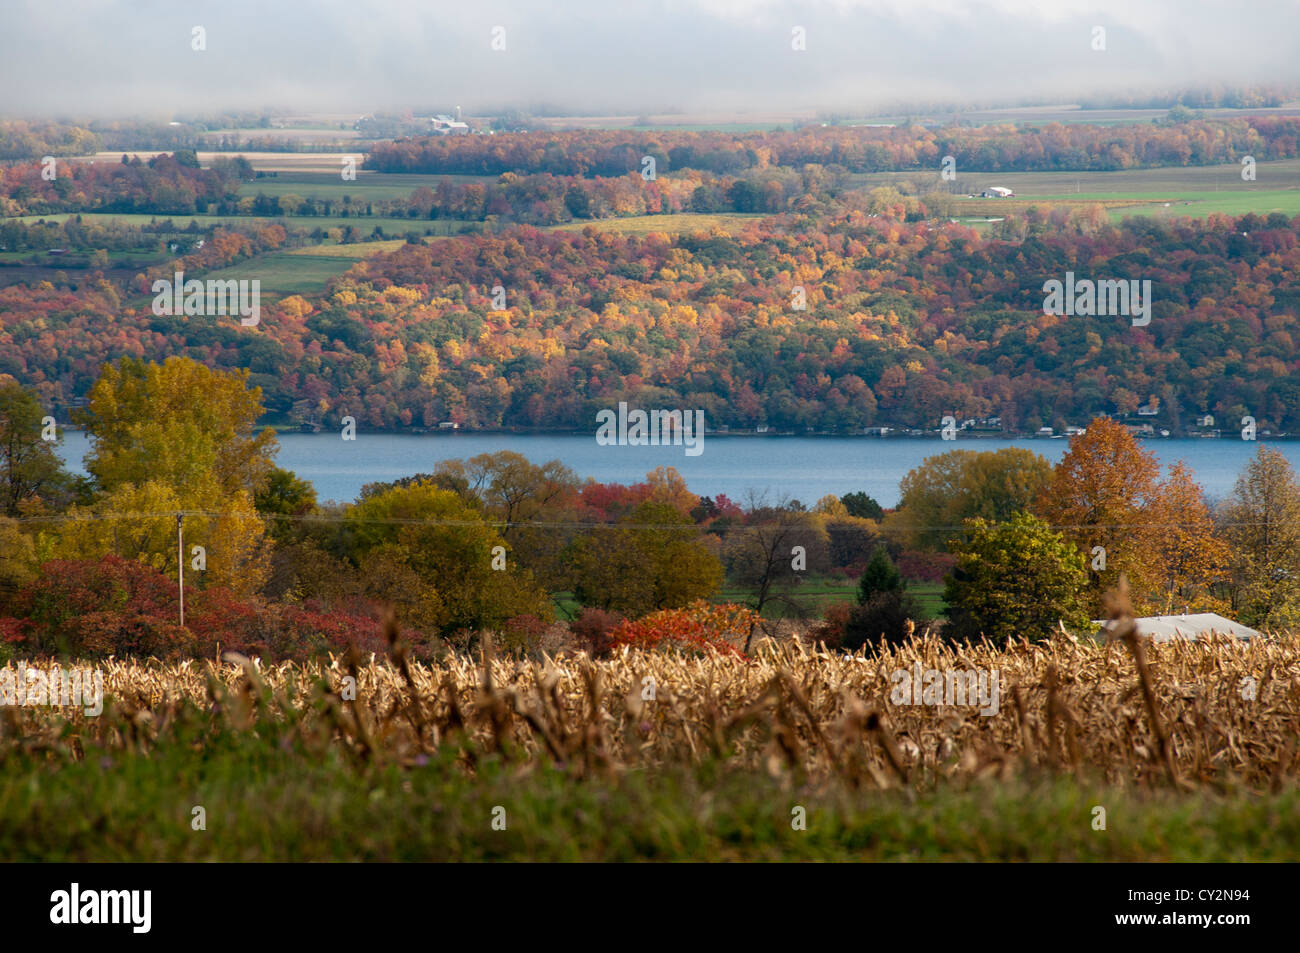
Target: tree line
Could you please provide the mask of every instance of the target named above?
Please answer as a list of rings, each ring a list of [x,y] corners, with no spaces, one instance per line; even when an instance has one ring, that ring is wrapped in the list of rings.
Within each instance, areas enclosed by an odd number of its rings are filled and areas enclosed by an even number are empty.
[[[939,169],[943,156],[953,156],[958,170],[986,172],[1070,171],[1112,171],[1132,168],[1236,163],[1245,154],[1260,160],[1296,157],[1300,120],[1261,117],[1222,120],[1185,119],[1181,121],[1107,125],[1080,123],[949,125],[938,128],[909,124],[890,127],[844,126],[807,126],[799,130],[735,133],[708,131],[553,130],[504,133],[491,136],[410,137],[376,144],[367,155],[365,167],[379,172],[464,175],[539,174],[615,177],[642,170],[645,156],[654,159],[659,173],[692,169],[722,175],[773,166],[799,168],[808,164],[838,167],[853,173]]]
[[[431,428],[451,419],[466,428],[592,429],[595,411],[618,402],[702,408],[710,426],[847,433],[874,426],[935,429],[948,413],[961,420],[999,417],[1003,431],[1025,433],[1155,408],[1143,421],[1179,434],[1208,413],[1228,429],[1249,414],[1263,431],[1300,433],[1300,385],[1292,372],[1300,330],[1300,221],[1277,214],[1185,220],[1131,219],[1117,226],[1044,210],[1024,217],[1027,236],[1018,243],[985,238],[964,225],[910,221],[906,197],[876,189],[862,209],[756,221],[736,236],[718,230],[676,236],[539,231],[522,226],[502,235],[463,236],[404,246],[359,263],[318,296],[291,295],[268,305],[256,331],[228,321],[159,318],[105,283],[0,289],[0,369],[31,384],[48,407],[64,408],[88,392],[101,364],[128,353],[156,360],[182,353],[211,365],[249,367],[275,421],[335,426],[344,414],[373,429]],[[1151,279],[1154,301],[1150,325],[1135,328],[1127,318],[1044,315],[1042,284],[1069,271],[1092,275],[1106,261],[1104,277]],[[214,234],[199,251],[139,275],[126,292],[145,297],[154,278],[246,261],[289,240],[281,225]],[[506,292],[505,310],[497,310],[491,290],[500,285]]]
[[[375,645],[388,612],[421,652],[470,647],[488,630],[519,651],[529,651],[563,605],[594,652],[613,629],[642,640],[648,632],[621,624],[652,615],[673,632],[728,588],[748,614],[749,637],[773,631],[780,620],[803,620],[817,638],[846,649],[905,638],[926,620],[897,567],[930,555],[945,584],[944,636],[954,640],[1046,639],[1063,625],[1078,635],[1102,614],[1102,594],[1126,578],[1136,610],[1160,614],[1219,611],[1272,631],[1300,625],[1300,482],[1281,453],[1262,446],[1225,503],[1211,507],[1186,464],[1176,464],[1166,476],[1122,425],[1095,418],[1055,468],[1029,450],[953,451],[928,459],[903,479],[899,506],[887,512],[863,493],[824,497],[809,507],[796,500],[736,502],[693,494],[674,468],[660,467],[632,486],[584,480],[557,460],[539,464],[511,451],[441,462],[433,471],[366,487],[352,504],[319,504],[309,483],[274,465],[275,434],[255,426],[264,409],[246,371],[216,372],[185,358],[157,364],[129,359],[104,368],[79,419],[93,439],[84,477],[71,477],[54,454],[48,420],[35,396],[14,383],[0,383],[0,650],[202,656],[224,647],[282,658],[342,649],[353,639]],[[810,579],[857,579],[858,603],[820,610],[809,596]],[[185,624],[178,617],[173,585],[183,558],[190,592]]]
[[[216,159],[207,169],[201,168],[193,151],[179,150],[171,154],[159,154],[147,160],[123,154],[118,162],[67,162],[57,157],[52,165],[38,160],[0,167],[0,213],[7,217],[68,211],[78,212],[184,214],[207,213],[209,205],[234,198],[243,182],[254,177],[251,165],[242,157]]]
[[[343,648],[350,631],[372,645],[389,610],[420,651],[471,646],[487,629],[524,644],[555,619],[557,594],[587,614],[582,622],[596,642],[623,620],[678,609],[695,618],[691,605],[716,596],[726,577],[755,592],[755,613],[786,603],[799,579],[784,550],[795,542],[808,548],[803,568],[815,573],[843,572],[864,561],[878,540],[879,505],[862,495],[822,500],[810,510],[795,500],[743,510],[727,498],[693,495],[675,469],[663,466],[631,486],[584,481],[557,460],[538,465],[511,451],[442,463],[432,472],[366,486],[353,504],[318,504],[312,486],[274,464],[275,434],[255,425],[265,409],[247,371],[214,371],[192,360],[172,356],[161,364],[129,359],[103,368],[77,420],[92,437],[84,478],[70,476],[54,454],[50,424],[38,399],[14,381],[0,382],[0,641],[29,651],[204,656],[220,647],[284,658]],[[181,625],[174,588],[183,558],[188,588],[186,622]]]
[[[1283,454],[1263,444],[1243,470],[1228,498],[1212,507],[1186,462],[1178,462],[1163,476],[1158,461],[1113,419],[1097,418],[1072,443],[1056,467],[1030,451],[1014,447],[992,452],[956,450],[927,459],[902,480],[900,504],[883,518],[882,533],[904,545],[935,553],[946,562],[945,597],[949,613],[942,633],[950,640],[1042,640],[1062,629],[1076,637],[1093,631],[1091,621],[1106,618],[1106,593],[1125,587],[1136,615],[1219,613],[1268,632],[1293,631],[1300,622],[1300,480]],[[918,612],[904,579],[881,548],[861,578],[857,605],[830,613],[818,633],[852,648],[880,640],[902,641]]]

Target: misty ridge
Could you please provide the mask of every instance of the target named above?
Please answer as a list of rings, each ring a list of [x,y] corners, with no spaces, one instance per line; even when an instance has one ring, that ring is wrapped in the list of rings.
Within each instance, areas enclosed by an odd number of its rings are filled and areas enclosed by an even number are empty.
[[[988,0],[984,2],[841,0],[802,3],[762,0],[692,0],[613,5],[597,0],[574,0],[548,8],[517,0],[482,9],[459,3],[379,0],[362,8],[350,3],[283,2],[270,5],[245,0],[195,9],[117,0],[73,0],[54,9],[35,0],[18,0],[0,12],[6,44],[0,115],[150,116],[230,109],[359,113],[456,105],[478,114],[514,109],[563,115],[739,112],[761,116],[775,112],[865,113],[1076,102],[1142,91],[1295,81],[1300,75],[1292,41],[1300,30],[1300,8],[1280,0],[1250,4],[1249,15],[1226,15],[1212,4],[1110,0],[1093,3]],[[192,29],[205,31],[206,50],[191,49]],[[1096,28],[1105,29],[1105,48],[1095,49]],[[1245,57],[1225,56],[1226,50],[1249,50]]]

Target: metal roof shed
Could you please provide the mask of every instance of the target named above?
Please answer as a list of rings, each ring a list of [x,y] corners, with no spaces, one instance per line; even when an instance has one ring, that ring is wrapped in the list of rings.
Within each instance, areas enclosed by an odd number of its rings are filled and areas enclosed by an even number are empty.
[[[1261,637],[1261,632],[1213,613],[1192,614],[1134,618],[1138,634],[1159,642],[1181,639],[1195,640],[1201,636],[1213,633],[1228,635],[1245,640]],[[1094,621],[1100,627],[1099,636],[1105,636],[1110,624],[1105,621]]]

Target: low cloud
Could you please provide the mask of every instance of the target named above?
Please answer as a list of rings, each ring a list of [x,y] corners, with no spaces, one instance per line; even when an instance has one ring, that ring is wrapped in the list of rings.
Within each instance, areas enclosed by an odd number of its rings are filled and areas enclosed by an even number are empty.
[[[1181,0],[1126,0],[1086,3],[1069,0],[812,0],[668,0],[612,4],[605,0],[457,4],[410,0],[228,0],[183,4],[150,0],[9,0],[1,13],[5,53],[0,75],[0,111],[7,115],[173,116],[227,109],[281,109],[345,114],[394,109],[492,111],[508,107],[596,113],[837,111],[860,115],[902,103],[1060,101],[1108,92],[1294,81],[1300,73],[1292,40],[1300,31],[1300,6],[1280,0],[1239,6]],[[206,50],[191,49],[192,27],[206,30]],[[806,51],[790,48],[795,26],[805,29]],[[1106,50],[1093,50],[1093,28],[1106,28]],[[493,27],[504,27],[505,50],[491,49]]]

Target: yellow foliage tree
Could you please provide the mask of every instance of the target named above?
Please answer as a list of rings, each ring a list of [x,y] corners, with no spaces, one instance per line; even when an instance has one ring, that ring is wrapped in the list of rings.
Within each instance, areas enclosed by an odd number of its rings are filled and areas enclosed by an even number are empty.
[[[254,424],[263,411],[260,388],[248,387],[248,371],[219,372],[186,358],[173,357],[160,364],[124,359],[119,366],[107,365],[89,394],[87,410],[79,414],[93,441],[86,465],[98,485],[99,497],[91,507],[69,511],[72,518],[51,548],[63,558],[95,558],[110,553],[143,561],[163,571],[176,572],[178,560],[176,514],[183,512],[187,567],[193,568],[194,546],[203,546],[206,569],[186,577],[194,585],[221,585],[247,597],[259,591],[269,572],[270,554],[263,521],[256,513],[253,496],[268,480],[277,443],[270,428],[254,434]]]

